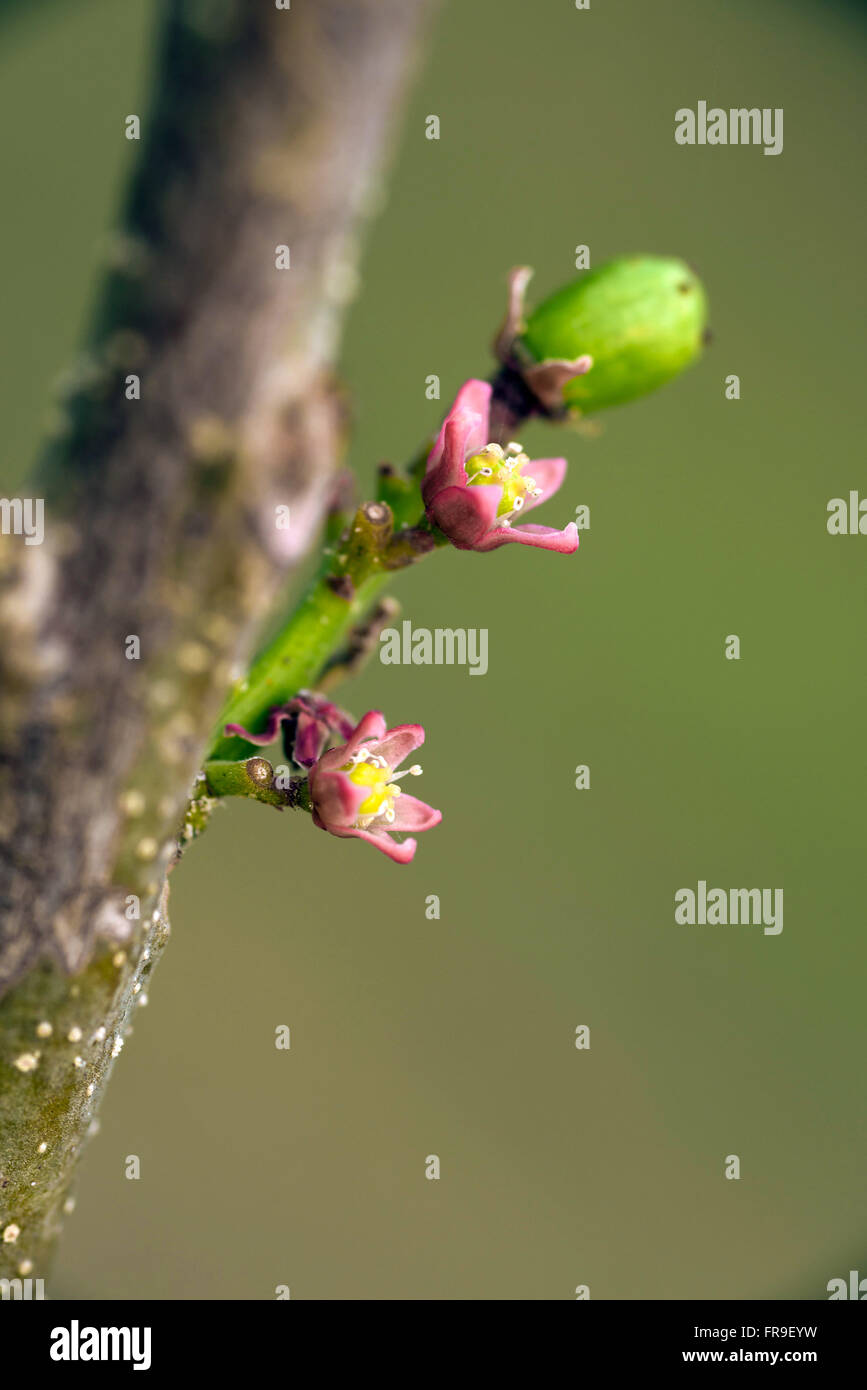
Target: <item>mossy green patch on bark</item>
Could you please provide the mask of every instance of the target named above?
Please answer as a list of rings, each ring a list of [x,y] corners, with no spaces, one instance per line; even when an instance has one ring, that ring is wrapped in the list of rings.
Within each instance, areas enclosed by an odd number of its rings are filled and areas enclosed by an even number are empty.
[[[155,911],[139,939],[125,948],[105,950],[74,979],[49,964],[38,966],[0,1005],[0,1278],[46,1278],[52,1247],[73,1204],[71,1189],[78,1159],[96,1124],[94,1119],[104,1086],[130,1030],[133,1013],[146,996],[147,981],[169,935],[169,923],[162,909]]]

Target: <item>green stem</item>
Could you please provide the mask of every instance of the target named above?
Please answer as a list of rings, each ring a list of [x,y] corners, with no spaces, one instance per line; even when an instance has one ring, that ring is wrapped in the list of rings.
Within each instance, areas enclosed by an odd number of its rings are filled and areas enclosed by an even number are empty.
[[[273,766],[266,758],[254,756],[244,761],[232,761],[210,760],[204,765],[204,774],[209,794],[215,797],[240,796],[252,798],[280,809],[287,807],[310,810],[310,799],[306,775],[285,778],[285,785],[277,785]]]
[[[325,565],[290,618],[255,661],[248,676],[236,687],[220,717],[209,758],[223,761],[241,758],[250,753],[250,741],[224,734],[225,724],[239,724],[252,733],[259,733],[270,709],[285,703],[303,689],[314,686],[330,658],[369,611],[396,571],[414,562],[436,546],[437,541],[423,517],[418,525],[395,531],[393,511],[387,502],[377,501],[363,504],[326,558]]]
[[[285,703],[301,690],[313,686],[332,653],[345,639],[393,577],[393,571],[375,571],[345,595],[334,587],[334,574],[330,572],[317,578],[290,619],[255,661],[250,672],[230,698],[220,717],[219,730],[209,757],[222,760],[243,757],[251,745],[240,737],[224,736],[222,731],[227,723],[237,723],[256,733],[271,707]]]

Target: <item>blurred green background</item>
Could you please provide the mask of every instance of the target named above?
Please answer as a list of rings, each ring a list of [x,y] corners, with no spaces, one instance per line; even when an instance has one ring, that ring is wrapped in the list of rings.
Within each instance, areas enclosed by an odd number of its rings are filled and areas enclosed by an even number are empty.
[[[513,547],[491,555],[443,553],[401,579],[396,591],[416,627],[488,627],[491,667],[483,681],[458,668],[371,666],[341,693],[356,715],[371,707],[427,728],[420,793],[445,813],[408,869],[255,804],[225,808],[172,879],[173,940],[111,1084],[51,1285],[55,1297],[270,1298],[282,1283],[299,1299],[569,1299],[583,1282],[595,1298],[824,1298],[826,1281],[865,1264],[864,961],[864,538],[830,538],[825,504],[861,485],[863,268],[862,144],[854,96],[863,61],[864,14],[855,7],[794,0],[623,0],[578,12],[568,0],[451,0],[434,32],[402,133],[387,205],[371,236],[342,363],[356,402],[355,464],[366,481],[381,458],[407,458],[466,376],[485,371],[510,265],[535,265],[534,299],[571,277],[576,244],[589,243],[593,265],[630,251],[682,254],[709,287],[715,343],[700,365],[656,396],[607,415],[598,441],[537,424],[521,436],[531,453],[568,453],[570,476],[539,519],[562,526],[585,503],[592,523],[573,559]],[[43,3],[0,10],[0,177],[6,211],[0,230],[5,317],[0,370],[6,495],[20,484],[49,407],[49,384],[71,358],[130,156],[122,117],[144,108],[151,3]],[[673,893],[703,878],[713,885],[784,887],[785,929],[675,927]],[[698,103],[785,108],[785,149],[677,147],[673,111]],[[723,659],[726,634],[741,636],[741,661]],[[740,1155],[742,1180],[724,1180],[725,1155]],[[291,1026],[291,1052],[274,1050],[276,1025]],[[740,374],[742,400],[724,399],[726,374]],[[441,141],[423,138],[427,113],[441,116]],[[428,374],[442,377],[442,402],[424,399]],[[141,1181],[124,1179],[125,1155],[141,1156]],[[576,764],[590,764],[591,790],[574,790]],[[590,1025],[591,1050],[575,1051],[576,1025]],[[441,1157],[441,1181],[424,1179],[429,1153]],[[441,896],[441,921],[424,917],[429,893]]]

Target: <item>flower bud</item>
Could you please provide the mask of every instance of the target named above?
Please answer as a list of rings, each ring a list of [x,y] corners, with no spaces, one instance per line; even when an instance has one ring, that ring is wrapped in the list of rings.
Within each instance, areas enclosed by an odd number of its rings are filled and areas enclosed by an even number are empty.
[[[529,368],[528,385],[536,365],[555,359],[569,361],[589,354],[593,363],[591,371],[571,375],[562,386],[562,404],[583,414],[635,399],[661,386],[697,359],[706,338],[707,302],[704,290],[695,273],[680,259],[643,256],[615,259],[551,295],[528,316],[525,327],[512,345],[512,360]]]

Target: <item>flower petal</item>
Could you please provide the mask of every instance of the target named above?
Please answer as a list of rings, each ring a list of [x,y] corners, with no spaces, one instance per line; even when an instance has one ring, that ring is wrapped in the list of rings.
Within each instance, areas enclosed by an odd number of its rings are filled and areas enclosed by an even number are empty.
[[[526,288],[533,274],[532,267],[522,266],[511,269],[508,278],[508,300],[506,317],[496,336],[493,346],[495,355],[503,362],[508,362],[515,338],[522,332],[525,326],[525,300]]]
[[[523,511],[525,512],[542,503],[558,491],[564,480],[567,468],[567,461],[563,458],[532,459],[521,470],[522,476],[533,479],[541,491],[541,495],[535,498],[529,494],[525,495]]]
[[[574,522],[570,522],[562,532],[552,528],[532,524],[525,526],[498,527],[490,531],[475,548],[482,551],[492,550],[510,542],[522,544],[566,554],[574,553],[578,549],[579,539],[577,528]]]
[[[402,725],[388,731],[383,739],[377,742],[373,751],[385,758],[390,769],[395,770],[408,755],[424,743],[425,735],[424,729],[419,725]]]
[[[389,828],[394,831],[408,831],[421,832],[439,824],[442,818],[441,812],[431,807],[419,799],[408,794],[401,794],[394,802],[395,818]]]
[[[465,459],[472,453],[471,441],[479,432],[481,417],[467,410],[460,410],[449,415],[443,427],[443,445],[439,461],[433,464],[429,460],[421,486],[423,501],[428,502],[447,487],[466,485]]]
[[[472,378],[462,386],[446,418],[428,459],[422,486],[423,499],[427,502],[444,488],[463,484],[466,480],[465,461],[472,453],[478,452],[488,441],[491,384]]]
[[[290,718],[290,712],[286,706],[275,706],[269,712],[267,725],[261,733],[255,734],[250,732],[242,725],[235,723],[227,724],[224,729],[224,736],[237,736],[256,746],[264,747],[276,740],[282,722]]]
[[[322,769],[321,761],[311,772],[309,779],[314,821],[322,828],[335,833],[338,827],[349,828],[358,817],[360,806],[369,794],[369,788],[354,784],[345,772]]]
[[[382,713],[370,710],[360,721],[346,744],[326,752],[319,760],[317,767],[330,771],[338,769],[349,762],[367,740],[371,739],[380,740],[386,732],[386,723]]]
[[[344,838],[358,838],[369,843],[386,854],[395,862],[403,864],[410,862],[414,856],[417,846],[416,840],[411,838],[400,843],[395,840],[385,831],[379,831],[375,832],[353,828],[337,829],[330,832]]]
[[[483,485],[449,487],[439,494],[428,507],[428,515],[456,547],[462,549],[474,549],[487,548],[479,545],[494,522],[503,493],[502,485],[492,483]]]
[[[465,410],[480,418],[484,428],[475,447],[480,448],[488,442],[487,435],[490,401],[492,388],[490,383],[479,379],[469,379],[461,387],[448,413],[429,457],[429,463],[438,463],[442,453],[444,443],[446,426],[453,415]]]
[[[553,412],[563,412],[565,408],[562,394],[564,386],[576,377],[584,374],[593,367],[593,358],[585,354],[574,359],[549,359],[537,364],[525,366],[522,370],[526,383],[547,409]]]
[[[308,768],[312,767],[320,755],[323,743],[327,740],[327,729],[323,738],[323,725],[316,719],[303,713],[298,716],[294,745],[292,753],[295,762],[300,766]]]

